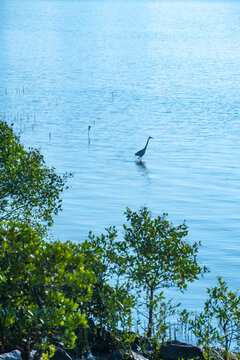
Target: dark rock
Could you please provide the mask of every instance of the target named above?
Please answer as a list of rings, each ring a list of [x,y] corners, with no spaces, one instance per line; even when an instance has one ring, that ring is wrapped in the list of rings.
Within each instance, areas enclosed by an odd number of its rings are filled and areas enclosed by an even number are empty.
[[[21,354],[20,351],[16,350],[0,355],[0,360],[22,360]]]
[[[96,342],[92,345],[91,350],[92,354],[94,355],[98,355],[100,353],[109,353],[110,351],[110,345],[108,341],[107,340],[103,340],[101,341]]]
[[[101,354],[102,353],[110,353],[111,351],[112,345],[115,344],[116,346],[117,341],[109,331],[103,330],[102,329],[100,330],[102,331],[95,335],[94,343],[92,344],[91,349],[92,354],[97,356]]]
[[[54,354],[52,358],[50,359],[55,360],[72,360],[71,356],[63,349],[58,347],[57,346]]]
[[[22,360],[21,354],[20,351],[16,350],[14,350],[14,351],[0,355],[0,360]],[[68,355],[66,351],[61,348],[59,348],[57,347],[55,351],[54,356],[50,359],[55,360],[72,360],[72,358]],[[32,359],[36,351],[32,351],[31,354]]]
[[[142,355],[139,354],[133,351],[130,351],[129,354],[129,358],[132,360],[148,360],[147,358]]]
[[[117,350],[113,351],[108,360],[148,360],[143,356],[131,350],[126,351],[122,350]]]
[[[150,352],[154,350],[154,347],[150,338],[144,337],[142,337],[136,336],[132,344],[131,343],[132,349],[133,351],[138,352]]]
[[[174,340],[175,341],[168,342],[160,348],[160,357],[164,359],[165,360],[172,360],[185,359],[183,360],[191,359],[195,358],[196,359],[204,360],[203,354],[200,348],[199,347],[184,343]]]
[[[124,360],[125,358],[124,352],[120,350],[116,349],[118,350],[113,351],[111,355],[109,360],[111,359],[112,360]]]
[[[90,357],[91,360],[112,360],[111,355],[113,354],[111,353],[112,354],[106,353],[99,353],[98,355],[94,355],[94,357]]]

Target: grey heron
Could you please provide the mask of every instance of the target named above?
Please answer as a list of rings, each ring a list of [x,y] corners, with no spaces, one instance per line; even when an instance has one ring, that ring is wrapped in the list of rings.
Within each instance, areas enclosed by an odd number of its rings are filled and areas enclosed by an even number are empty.
[[[138,158],[142,158],[145,153],[150,139],[154,139],[150,136],[149,137],[144,148],[141,150],[135,153],[136,156],[138,156]]]

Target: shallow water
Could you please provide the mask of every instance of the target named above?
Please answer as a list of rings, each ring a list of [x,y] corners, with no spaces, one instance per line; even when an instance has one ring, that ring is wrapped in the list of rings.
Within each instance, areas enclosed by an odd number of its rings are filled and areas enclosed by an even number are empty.
[[[40,147],[49,165],[54,165],[60,173],[73,171],[74,177],[70,181],[71,188],[64,195],[63,212],[56,218],[53,234],[56,239],[80,241],[85,239],[90,229],[99,234],[108,226],[116,225],[120,232],[124,218],[123,213],[126,206],[136,210],[145,204],[156,214],[168,211],[170,220],[177,224],[186,219],[189,229],[189,241],[202,241],[202,246],[199,253],[199,260],[212,270],[204,279],[190,286],[186,296],[179,295],[185,306],[198,311],[206,295],[204,287],[215,285],[217,275],[221,274],[233,289],[239,288],[240,258],[240,182],[240,118],[240,3],[231,1],[180,1],[118,0],[114,1],[42,0],[0,0],[0,80],[1,112],[9,122],[13,122],[26,146]],[[143,148],[149,135],[153,136],[142,163],[136,161],[133,153]]]

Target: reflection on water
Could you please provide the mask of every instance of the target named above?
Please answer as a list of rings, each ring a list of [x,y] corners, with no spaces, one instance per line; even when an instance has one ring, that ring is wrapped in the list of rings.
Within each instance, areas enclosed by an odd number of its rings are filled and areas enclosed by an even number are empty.
[[[138,168],[144,176],[147,176],[149,172],[147,167],[145,163],[145,162],[140,159],[140,160],[135,161],[136,164]]]
[[[145,162],[140,159],[141,160],[139,160],[135,162],[137,165],[145,170],[147,170],[147,168]]]
[[[25,0],[0,1],[0,28],[0,82],[1,112],[9,122],[13,122],[16,131],[21,133],[21,138],[27,146],[40,147],[49,165],[53,165],[61,172],[68,171],[74,173],[63,199],[64,210],[56,219],[53,235],[62,240],[83,241],[91,228],[96,233],[103,232],[106,226],[115,225],[119,228],[124,221],[123,213],[126,205],[135,210],[146,204],[156,215],[166,211],[175,225],[180,224],[185,218],[189,227],[189,241],[201,241],[203,245],[199,253],[200,261],[210,267],[211,273],[204,279],[192,284],[183,304],[189,308],[198,309],[205,296],[205,287],[215,284],[217,275],[221,275],[235,288],[239,286],[240,259],[240,181],[239,159],[240,155],[240,51],[240,2],[228,1],[183,1],[179,2],[120,0],[111,1]],[[146,142],[146,134],[151,134],[162,141],[152,141],[142,162],[135,161],[134,153]],[[183,295],[177,295],[180,302]]]

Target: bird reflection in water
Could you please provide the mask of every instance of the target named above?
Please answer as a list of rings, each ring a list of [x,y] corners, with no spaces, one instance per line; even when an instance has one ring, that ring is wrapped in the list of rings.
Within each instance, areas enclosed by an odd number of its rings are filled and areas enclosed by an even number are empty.
[[[144,176],[148,176],[148,172],[149,172],[147,167],[145,163],[145,161],[144,163],[141,159],[137,161],[135,161],[135,162],[138,167],[138,169],[142,172]]]
[[[144,162],[141,160],[137,161],[136,160],[136,164],[140,167],[141,167],[146,170],[147,168],[145,162]]]

